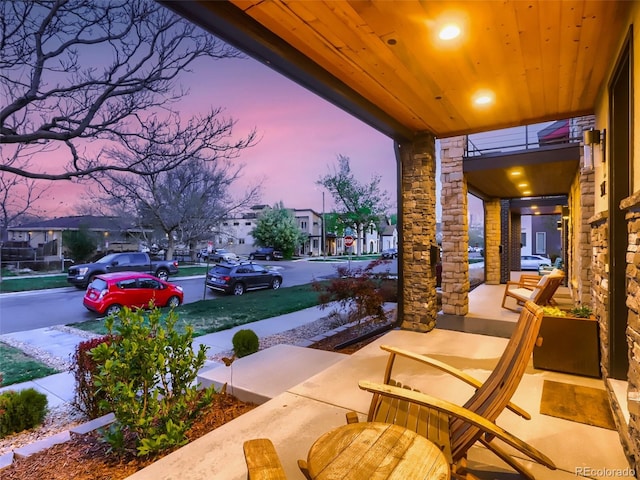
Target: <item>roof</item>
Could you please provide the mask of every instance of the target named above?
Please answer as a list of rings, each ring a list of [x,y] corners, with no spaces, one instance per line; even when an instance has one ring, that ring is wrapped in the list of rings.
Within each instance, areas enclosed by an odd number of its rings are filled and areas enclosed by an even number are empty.
[[[10,227],[9,230],[77,230],[83,227],[90,230],[101,231],[113,231],[140,230],[140,228],[125,220],[119,217],[111,216],[102,216],[82,215],[80,216],[74,216],[60,217],[52,219],[26,223],[16,226]]]

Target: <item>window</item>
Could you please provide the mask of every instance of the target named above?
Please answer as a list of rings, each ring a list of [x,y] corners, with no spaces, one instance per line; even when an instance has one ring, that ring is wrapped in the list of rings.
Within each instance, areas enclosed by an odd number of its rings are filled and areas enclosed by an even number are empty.
[[[527,246],[527,237],[526,232],[522,232],[521,235],[521,248]]]
[[[234,222],[233,224],[234,226],[238,226],[241,224],[238,222]]]
[[[245,226],[250,226],[253,224],[249,221],[247,222],[245,222]]]
[[[536,232],[536,238],[535,253],[538,254],[546,254],[546,232]]]
[[[300,228],[303,229],[307,229],[307,221],[301,221],[300,224]]]
[[[144,279],[139,279],[139,287],[141,288],[158,290],[161,289],[161,285],[159,281],[152,279],[142,278]]]
[[[126,279],[128,280],[123,280],[119,282],[117,284],[119,288],[124,289],[132,289],[137,288],[137,284],[136,279]]]
[[[245,244],[245,239],[243,238],[239,238],[238,240],[238,244]]]

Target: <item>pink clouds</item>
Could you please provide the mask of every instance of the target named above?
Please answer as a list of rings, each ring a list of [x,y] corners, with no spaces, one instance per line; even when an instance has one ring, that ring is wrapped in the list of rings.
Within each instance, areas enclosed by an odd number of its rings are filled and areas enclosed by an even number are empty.
[[[186,116],[216,108],[223,108],[222,115],[236,120],[234,135],[240,137],[255,129],[260,140],[256,146],[244,150],[237,161],[245,165],[244,174],[236,187],[237,193],[264,178],[262,203],[271,204],[281,201],[288,207],[322,209],[322,193],[315,181],[335,166],[337,154],[349,156],[355,176],[363,182],[368,182],[374,173],[383,177],[382,189],[387,190],[393,202],[396,197],[396,167],[392,140],[253,59],[248,59],[202,60],[180,79],[183,86],[189,89],[189,94],[173,107]],[[84,185],[70,182],[54,182],[49,191],[50,198],[41,207],[52,217],[71,213],[83,203]],[[326,209],[332,208],[331,199],[326,195]]]

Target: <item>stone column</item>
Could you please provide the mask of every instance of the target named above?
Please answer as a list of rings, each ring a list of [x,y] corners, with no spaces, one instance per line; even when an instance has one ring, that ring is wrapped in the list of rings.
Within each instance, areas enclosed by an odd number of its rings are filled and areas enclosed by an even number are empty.
[[[440,140],[441,150],[441,170],[442,240],[442,313],[462,316],[467,314],[469,309],[468,293],[470,288],[469,277],[468,246],[468,209],[467,186],[463,171],[463,161],[465,137],[454,137]]]
[[[484,254],[485,260],[485,267],[486,283],[492,285],[496,285],[501,283],[501,263],[499,249],[501,242],[501,203],[499,199],[489,200],[484,202],[485,218],[485,250]]]
[[[501,207],[500,210],[500,243],[501,247],[500,260],[500,282],[505,283],[510,280],[510,275],[511,265],[509,251],[509,244],[511,228],[510,222],[511,218],[510,213],[510,204],[509,200],[501,199],[500,202]]]
[[[435,327],[437,304],[435,266],[430,260],[430,247],[436,247],[435,139],[433,135],[426,133],[415,137],[413,141],[395,145],[401,171],[400,205],[402,222],[401,227],[402,254],[400,270],[403,276],[401,302],[401,328],[416,331],[430,331]]]

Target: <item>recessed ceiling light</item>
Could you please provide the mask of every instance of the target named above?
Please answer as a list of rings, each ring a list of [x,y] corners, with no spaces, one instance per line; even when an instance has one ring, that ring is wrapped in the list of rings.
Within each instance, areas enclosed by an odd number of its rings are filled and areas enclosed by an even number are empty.
[[[522,172],[518,170],[514,170],[509,173],[513,176],[518,176],[522,174]]]
[[[521,192],[525,195],[527,195],[531,194],[531,191],[530,190],[528,190]]]
[[[440,40],[451,40],[456,38],[460,35],[461,31],[460,27],[455,24],[448,24],[443,26],[440,30],[439,35]]]
[[[486,106],[492,104],[495,100],[495,96],[493,92],[488,90],[482,90],[477,92],[473,97],[473,101],[476,106]]]
[[[519,183],[518,186],[519,187],[523,188],[524,187],[528,187],[528,183],[524,182],[523,183]]]

